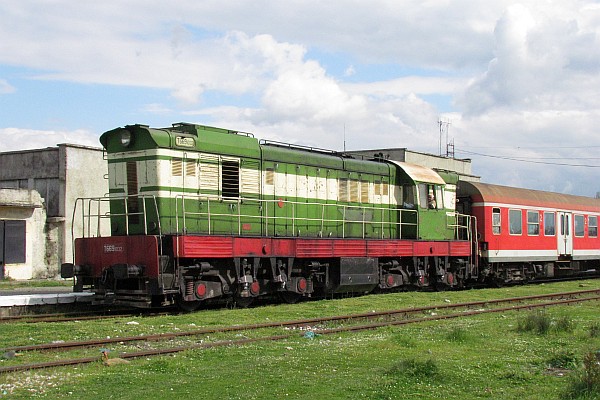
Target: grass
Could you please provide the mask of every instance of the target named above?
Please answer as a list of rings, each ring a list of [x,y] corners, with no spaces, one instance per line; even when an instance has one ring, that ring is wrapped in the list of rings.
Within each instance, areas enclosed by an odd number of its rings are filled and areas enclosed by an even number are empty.
[[[532,313],[510,312],[396,327],[387,327],[374,331],[317,336],[312,339],[299,336],[285,341],[254,344],[236,348],[218,348],[189,351],[169,356],[137,359],[126,365],[105,368],[100,362],[82,366],[0,375],[0,399],[58,398],[81,399],[185,399],[196,397],[207,399],[400,399],[534,399],[593,398],[594,392],[586,392],[588,382],[594,382],[594,363],[585,361],[588,354],[600,350],[600,337],[592,335],[598,322],[598,302],[550,308],[544,313],[551,326],[543,335],[535,330],[519,330],[522,320]],[[314,316],[365,312],[421,305],[450,303],[575,290],[582,284],[589,288],[600,287],[598,280],[533,286],[471,291],[435,293],[403,293],[265,307],[243,310],[210,310],[186,315],[106,320],[97,322],[42,324],[5,324],[1,326],[4,346],[42,343],[54,340],[73,340],[186,330],[207,326],[265,322]],[[44,354],[22,355],[32,362]],[[82,355],[100,354],[98,349],[88,349]],[[15,360],[2,360],[0,366],[7,365]],[[127,324],[133,320],[140,325]],[[568,329],[556,327],[567,324]]]

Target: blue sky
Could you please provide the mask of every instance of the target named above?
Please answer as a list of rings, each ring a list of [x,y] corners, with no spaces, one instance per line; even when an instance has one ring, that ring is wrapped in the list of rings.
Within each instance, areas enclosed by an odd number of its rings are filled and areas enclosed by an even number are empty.
[[[457,157],[473,158],[473,171],[486,182],[592,196],[600,189],[597,181],[600,115],[600,7],[599,1],[424,1],[253,1],[179,1],[167,4],[156,0],[109,1],[98,4],[61,0],[46,2],[0,0],[0,147],[0,151],[45,147],[66,142],[97,146],[101,132],[136,122],[160,127],[183,121],[253,132],[256,137],[340,150],[345,132],[348,149],[399,147],[436,153],[439,147],[438,120],[450,121],[449,137],[454,140]]]

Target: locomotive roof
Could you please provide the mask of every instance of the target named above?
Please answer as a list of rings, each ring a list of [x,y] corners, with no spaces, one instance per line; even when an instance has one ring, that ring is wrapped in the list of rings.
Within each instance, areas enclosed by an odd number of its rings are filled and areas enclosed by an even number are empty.
[[[433,170],[429,168],[419,165],[402,162],[391,160],[387,160],[385,161],[394,164],[402,169],[413,181],[418,182],[438,184],[444,185],[445,182],[440,175]]]
[[[570,209],[574,210],[600,212],[600,199],[595,198],[528,189],[518,188],[477,182],[461,181],[458,188],[459,196],[470,196],[473,202],[508,204],[523,206],[544,207],[562,209]]]

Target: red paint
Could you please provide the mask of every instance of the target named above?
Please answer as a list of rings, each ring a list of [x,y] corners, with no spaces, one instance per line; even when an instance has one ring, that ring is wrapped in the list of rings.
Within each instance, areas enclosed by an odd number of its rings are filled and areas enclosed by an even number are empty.
[[[76,256],[75,263],[78,265],[91,265],[94,276],[101,276],[103,269],[116,264],[123,264],[144,266],[145,270],[144,274],[149,277],[158,277],[158,242],[156,236],[117,236],[113,237],[85,238],[75,239],[75,252]]]
[[[297,288],[299,292],[303,293],[306,291],[307,287],[307,282],[305,278],[300,278],[297,283]]]
[[[254,281],[250,286],[250,292],[254,295],[256,296],[257,295],[260,293],[260,284],[256,281]]]
[[[222,258],[245,257],[288,257],[317,259],[322,258],[355,257],[401,257],[424,256],[470,256],[470,243],[466,241],[435,241],[356,239],[320,239],[298,238],[262,238],[240,237],[190,236],[180,236],[175,243],[174,253],[186,258]]]
[[[437,242],[414,242],[414,256],[443,256],[450,255],[449,242],[435,241]]]
[[[207,289],[205,284],[201,283],[197,285],[196,289],[196,293],[197,297],[202,298],[206,295],[206,293]]]

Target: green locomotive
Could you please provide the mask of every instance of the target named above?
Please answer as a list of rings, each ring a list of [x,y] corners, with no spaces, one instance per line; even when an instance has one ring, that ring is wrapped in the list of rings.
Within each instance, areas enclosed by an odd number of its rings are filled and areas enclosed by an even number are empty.
[[[176,301],[189,307],[209,298],[232,296],[240,302],[265,294],[280,293],[287,299],[337,292],[367,292],[377,288],[385,290],[407,285],[457,285],[471,272],[471,220],[455,210],[457,175],[450,173],[438,173],[428,168],[374,157],[370,160],[354,158],[339,152],[259,140],[251,134],[207,126],[178,123],[169,128],[155,129],[142,125],[132,125],[105,132],[99,139],[106,150],[109,169],[109,194],[107,198],[82,200],[80,206],[89,230],[97,236],[76,239],[76,263],[64,266],[65,275],[76,275],[80,287],[87,284],[97,293],[99,301],[141,305],[166,304]],[[102,221],[109,221],[110,236],[103,235]]]

